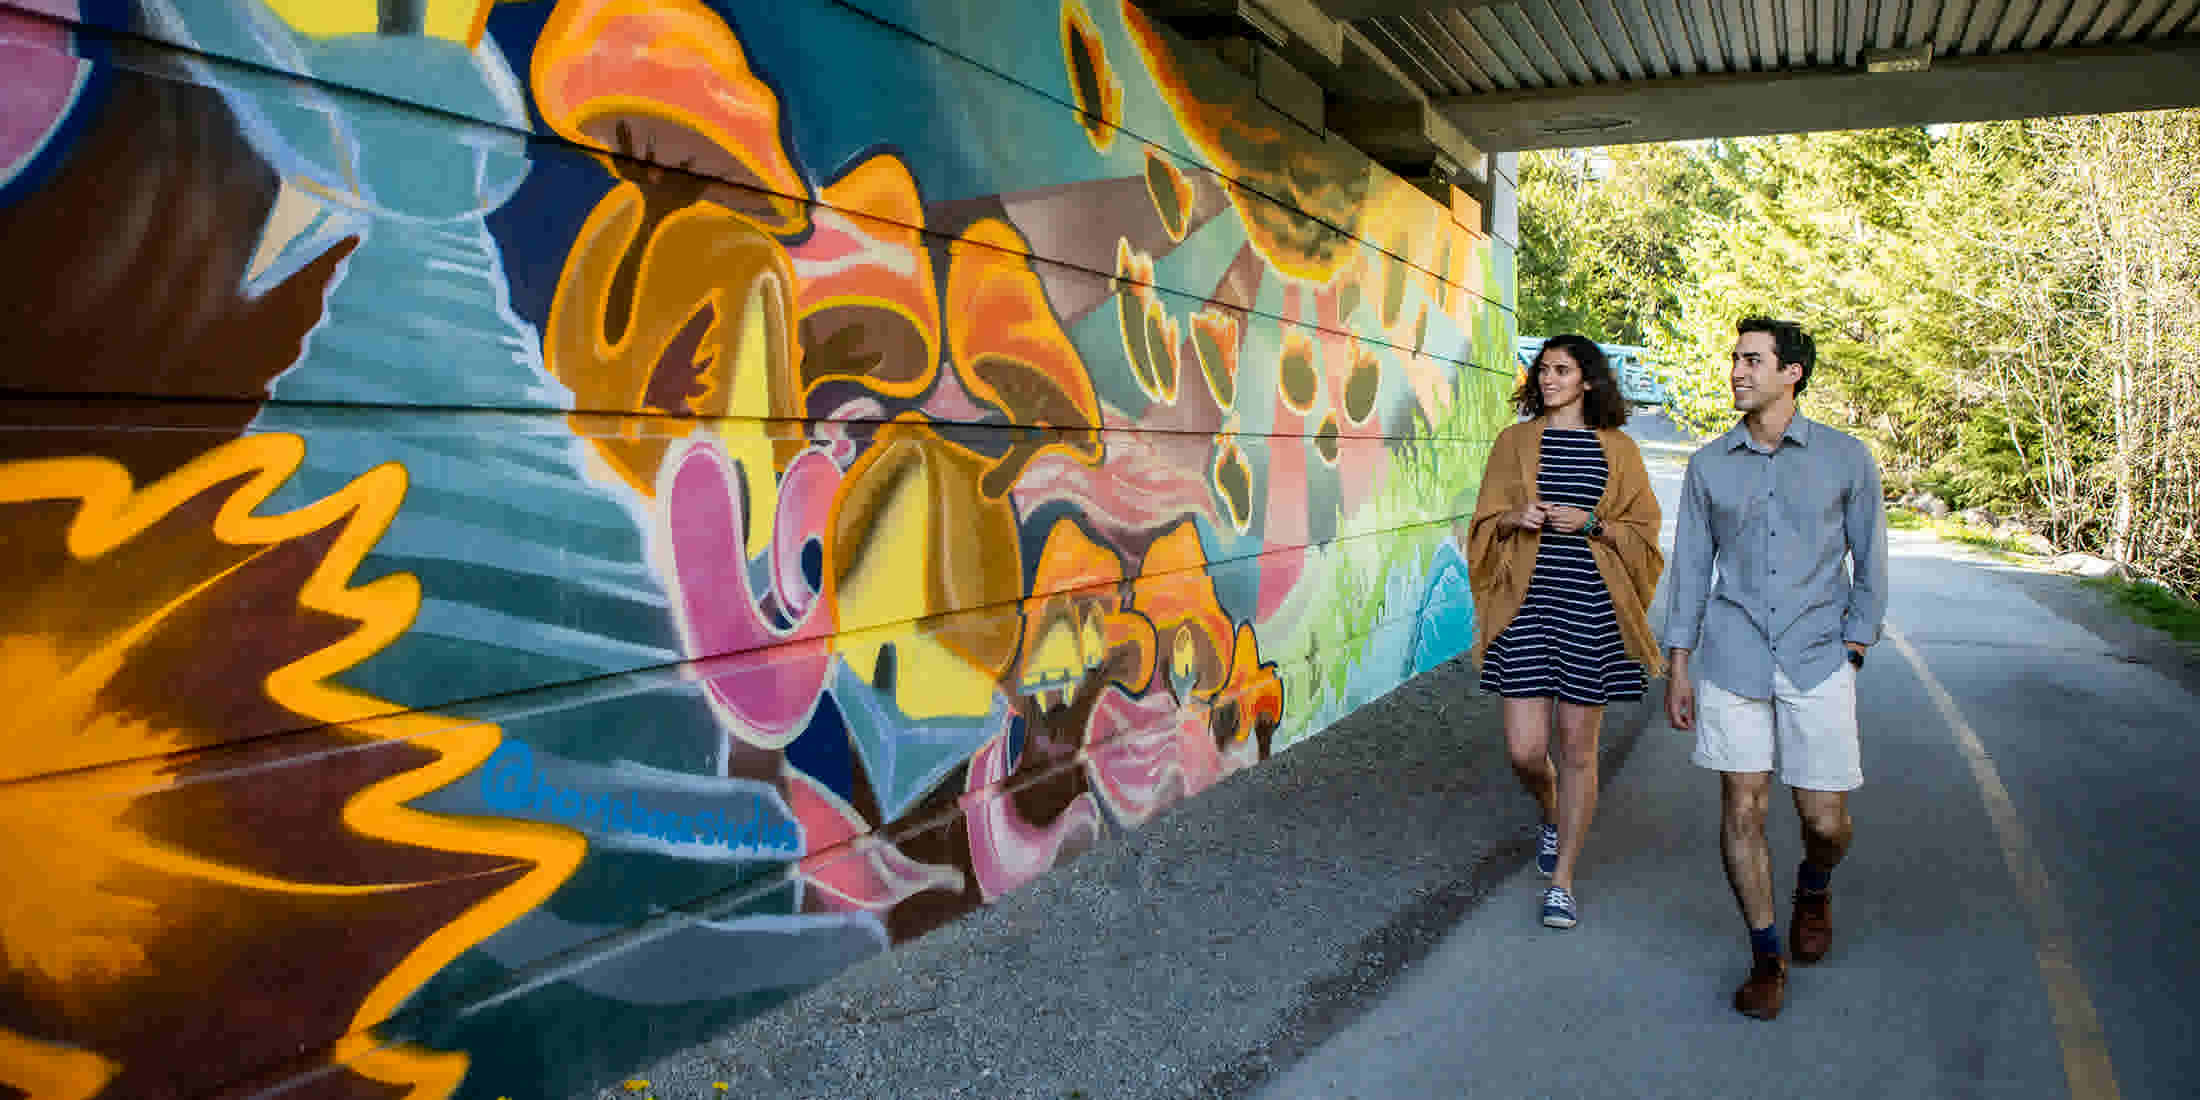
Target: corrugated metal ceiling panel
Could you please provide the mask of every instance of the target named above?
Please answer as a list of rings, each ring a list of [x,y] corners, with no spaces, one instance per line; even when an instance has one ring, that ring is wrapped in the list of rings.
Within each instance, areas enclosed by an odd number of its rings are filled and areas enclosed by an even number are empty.
[[[1705,74],[1860,65],[1867,51],[1932,43],[1936,56],[1949,57],[2144,41],[2200,32],[2200,0],[1502,0],[1367,18],[1360,25],[1434,96],[1574,87]]]

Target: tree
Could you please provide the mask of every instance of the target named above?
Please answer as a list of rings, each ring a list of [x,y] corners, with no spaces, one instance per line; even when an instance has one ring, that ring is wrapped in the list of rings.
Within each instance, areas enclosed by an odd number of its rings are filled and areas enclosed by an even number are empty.
[[[1521,166],[1520,331],[1543,335],[1574,331],[1601,341],[1638,345],[1650,342],[1657,318],[1674,306],[1674,290],[1682,280],[1683,248],[1695,220],[1705,211],[1718,209],[1707,166],[1685,145],[1639,145],[1591,151],[1569,150],[1525,153]]]
[[[1820,357],[1803,408],[1869,440],[1888,471],[1890,488],[1929,485],[1959,507],[1972,503],[2024,518],[2063,547],[2100,551],[2187,591],[2200,591],[2200,110],[1757,139],[1525,156],[1522,169],[1521,330],[1581,332],[1603,340],[1652,344],[1682,422],[1704,430],[1730,423],[1726,363],[1737,318],[1757,313],[1800,321],[1817,333]]]

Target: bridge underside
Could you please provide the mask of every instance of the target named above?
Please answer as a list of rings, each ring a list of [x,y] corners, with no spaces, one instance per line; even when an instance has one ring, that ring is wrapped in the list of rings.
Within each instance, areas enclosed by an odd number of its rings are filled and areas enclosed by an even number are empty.
[[[2200,0],[1287,0],[1140,0],[1149,10],[1240,61],[1269,98],[1308,126],[1354,143],[1407,177],[1450,182],[1491,198],[1489,155],[1523,150],[2168,108],[2200,104]]]

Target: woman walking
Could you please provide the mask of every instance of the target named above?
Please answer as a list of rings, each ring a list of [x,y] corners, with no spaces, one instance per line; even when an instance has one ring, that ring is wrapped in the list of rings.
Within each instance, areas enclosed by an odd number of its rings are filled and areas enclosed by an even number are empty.
[[[1469,531],[1469,565],[1478,623],[1475,654],[1481,661],[1480,687],[1503,697],[1503,725],[1512,768],[1541,809],[1538,869],[1552,880],[1541,905],[1542,924],[1557,929],[1577,924],[1574,873],[1598,798],[1597,743],[1605,704],[1643,696],[1646,675],[1662,672],[1662,660],[1645,617],[1664,563],[1659,547],[1660,511],[1638,448],[1621,429],[1629,409],[1601,348],[1578,334],[1547,339],[1513,400],[1524,420],[1502,431],[1493,445]],[[1555,754],[1550,741],[1554,717],[1558,734]]]

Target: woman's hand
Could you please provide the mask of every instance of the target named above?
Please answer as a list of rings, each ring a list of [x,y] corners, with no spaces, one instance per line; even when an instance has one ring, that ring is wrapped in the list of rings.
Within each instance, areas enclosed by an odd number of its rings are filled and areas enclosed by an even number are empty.
[[[1567,505],[1538,505],[1546,510],[1546,525],[1551,529],[1563,534],[1575,534],[1587,525],[1592,513],[1587,510]]]
[[[1541,530],[1549,519],[1549,507],[1539,501],[1518,512],[1505,513],[1504,524],[1507,530]]]

